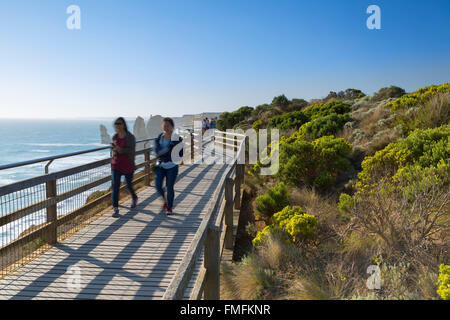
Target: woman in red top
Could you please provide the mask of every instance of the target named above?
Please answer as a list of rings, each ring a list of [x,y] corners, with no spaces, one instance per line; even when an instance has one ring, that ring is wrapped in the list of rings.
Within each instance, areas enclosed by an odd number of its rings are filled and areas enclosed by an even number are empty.
[[[128,189],[132,197],[132,203],[131,208],[135,208],[137,203],[138,198],[134,190],[132,183],[133,176],[135,169],[135,148],[136,144],[135,137],[128,130],[124,118],[120,117],[114,123],[116,133],[113,137],[113,156],[111,164],[112,172],[112,199],[114,211],[113,216],[118,217],[119,210],[118,207],[120,184],[122,175],[124,175]]]

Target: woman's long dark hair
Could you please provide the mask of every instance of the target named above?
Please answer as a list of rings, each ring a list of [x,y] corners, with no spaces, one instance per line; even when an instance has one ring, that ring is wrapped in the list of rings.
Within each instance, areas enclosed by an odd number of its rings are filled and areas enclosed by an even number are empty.
[[[125,132],[128,132],[128,130],[126,122],[124,118],[122,117],[117,118],[114,122],[114,125],[117,121],[121,121],[124,125]]]

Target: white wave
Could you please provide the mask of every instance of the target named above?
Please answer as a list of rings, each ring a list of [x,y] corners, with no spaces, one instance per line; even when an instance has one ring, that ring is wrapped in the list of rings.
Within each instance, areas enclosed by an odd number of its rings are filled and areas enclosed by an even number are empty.
[[[105,159],[109,157],[109,151],[108,153],[92,155],[94,154],[91,154],[81,155],[68,158],[57,159],[51,164],[50,169],[51,172],[68,168],[96,161]]]
[[[34,149],[36,150],[31,150],[31,152],[42,153],[48,153],[52,151],[48,150]]]

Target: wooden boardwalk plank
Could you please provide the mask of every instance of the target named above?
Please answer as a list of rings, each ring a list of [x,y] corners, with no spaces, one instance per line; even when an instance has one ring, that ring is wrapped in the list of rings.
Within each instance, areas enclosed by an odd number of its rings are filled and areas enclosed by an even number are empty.
[[[0,299],[160,299],[172,279],[205,215],[213,193],[228,165],[213,165],[198,164],[181,166],[178,180],[175,186],[175,204],[174,215],[166,216],[161,210],[161,202],[153,186],[139,192],[139,205],[134,209],[128,209],[129,202],[120,205],[120,218],[112,218],[111,213],[107,213],[72,236],[0,281]],[[80,269],[79,289],[67,284],[74,276],[67,269],[74,266]],[[197,267],[186,294],[187,298],[199,271]]]

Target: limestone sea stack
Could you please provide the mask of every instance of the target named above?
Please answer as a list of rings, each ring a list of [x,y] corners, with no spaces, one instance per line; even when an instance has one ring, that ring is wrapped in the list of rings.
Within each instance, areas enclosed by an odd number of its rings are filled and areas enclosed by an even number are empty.
[[[147,132],[145,124],[145,120],[142,117],[138,116],[134,122],[133,133],[135,137],[136,141],[145,139],[149,138],[149,136]],[[144,147],[149,146],[149,143],[137,143],[136,146],[136,151],[142,150]]]
[[[142,117],[138,116],[135,121],[133,129],[133,133],[136,139],[136,140],[140,140],[149,138],[149,136],[147,132],[145,124],[145,120]]]
[[[156,115],[154,116],[150,116],[149,120],[147,122],[146,129],[147,133],[150,138],[154,138],[158,136],[162,131],[161,126],[163,118],[161,115]]]
[[[110,144],[112,143],[111,136],[108,134],[107,129],[104,125],[100,125],[100,129],[101,141],[102,144]]]

